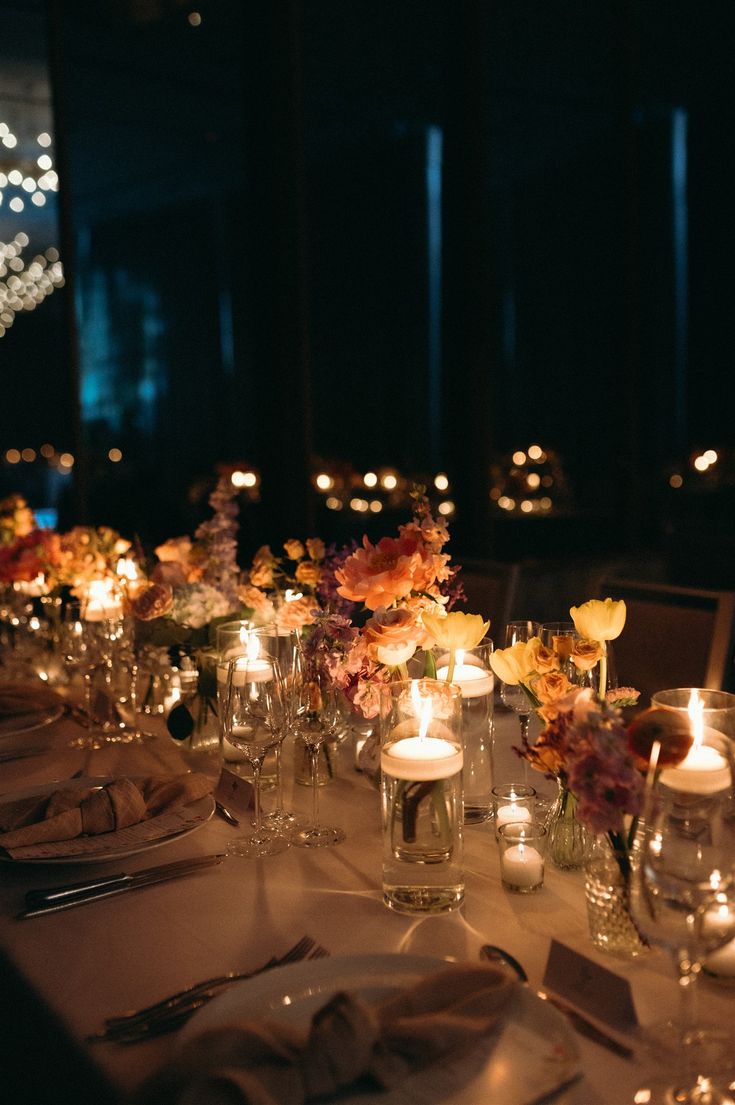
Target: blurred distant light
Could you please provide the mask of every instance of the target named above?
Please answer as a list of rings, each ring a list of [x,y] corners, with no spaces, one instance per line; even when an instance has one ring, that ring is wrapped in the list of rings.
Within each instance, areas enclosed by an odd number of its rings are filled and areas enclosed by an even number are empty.
[[[7,463],[12,464],[16,464],[20,462],[21,458],[21,454],[19,450],[12,448],[7,450],[5,457]]]
[[[22,179],[22,188],[26,191],[30,193],[34,192],[37,186],[35,179],[29,176]]]
[[[498,486],[493,486],[490,491],[490,498],[495,501],[498,501],[501,496],[501,490]]]
[[[529,513],[533,511],[533,502],[529,500],[522,500],[520,506],[521,511],[524,513]]]
[[[446,491],[449,486],[449,479],[445,473],[440,473],[435,476],[434,482],[435,488],[440,491]]]
[[[350,508],[359,513],[365,512],[369,509],[369,505],[367,501],[359,497],[355,497],[350,500]]]
[[[552,507],[552,501],[550,497],[545,496],[541,498],[540,502],[540,506],[543,511],[549,511]]]
[[[320,490],[325,491],[332,489],[334,482],[332,478],[329,474],[322,472],[317,475],[315,481],[316,485]]]
[[[31,463],[36,460],[36,451],[31,448],[23,448],[21,455],[24,462]]]
[[[21,186],[23,179],[23,175],[19,170],[15,169],[11,170],[7,177],[8,183],[15,186]]]
[[[43,154],[38,157],[37,161],[38,167],[45,171],[52,168],[53,163],[51,158],[48,154]]]
[[[525,452],[519,450],[513,453],[512,458],[513,463],[520,466],[526,463],[527,458]]]
[[[340,510],[343,508],[343,504],[341,500],[334,496],[329,496],[326,500],[326,505],[328,509],[335,510]]]
[[[707,461],[709,465],[713,465],[717,462],[718,458],[718,453],[714,450],[711,449],[704,452],[703,456]]]
[[[123,456],[122,452],[119,448],[113,447],[108,452],[108,458],[111,462],[116,463],[120,462]]]
[[[10,133],[5,134],[1,140],[3,144],[8,148],[14,148],[17,144],[17,140],[16,136]]]
[[[47,459],[53,456],[55,451],[52,445],[48,443],[45,443],[41,446],[40,451],[41,455]]]
[[[381,481],[383,486],[386,490],[392,490],[396,488],[397,484],[397,478],[393,473],[388,473],[383,476]]]
[[[43,192],[38,191],[33,193],[31,197],[31,202],[35,205],[40,207],[46,204],[46,198]]]
[[[515,501],[511,498],[507,496],[503,495],[498,500],[498,504],[502,509],[507,510],[513,510],[515,506]]]
[[[444,500],[438,504],[438,513],[443,516],[449,516],[455,512],[455,505],[453,501],[449,500]]]
[[[694,467],[697,471],[702,472],[706,471],[709,466],[709,462],[704,455],[698,455],[693,462]]]
[[[378,482],[378,477],[376,473],[370,471],[364,474],[363,481],[365,486],[371,488],[376,486]]]
[[[679,473],[675,473],[670,476],[669,480],[669,484],[672,488],[677,489],[682,487],[684,482],[683,478]]]
[[[200,13],[196,11],[193,11],[189,13],[187,18],[189,23],[192,27],[197,27],[201,25],[202,21],[202,17]]]
[[[24,210],[24,203],[21,198],[16,196],[11,199],[9,203],[9,206],[12,211],[19,213]]]
[[[547,474],[542,477],[541,483],[543,487],[548,488],[553,486],[554,480],[552,476]]]
[[[527,485],[530,489],[536,489],[540,486],[541,482],[541,477],[536,472],[532,472],[528,474],[526,481]]]
[[[534,461],[540,461],[545,459],[544,451],[538,444],[532,444],[528,450],[528,457]]]
[[[59,461],[59,467],[66,468],[70,469],[75,464],[75,459],[73,455],[67,452],[60,454]]]
[[[47,132],[43,132],[37,136],[37,142],[41,147],[47,148],[51,146],[52,142],[51,136]]]
[[[369,504],[369,508],[371,512],[376,513],[382,512],[383,507],[383,503],[379,500],[372,500]]]

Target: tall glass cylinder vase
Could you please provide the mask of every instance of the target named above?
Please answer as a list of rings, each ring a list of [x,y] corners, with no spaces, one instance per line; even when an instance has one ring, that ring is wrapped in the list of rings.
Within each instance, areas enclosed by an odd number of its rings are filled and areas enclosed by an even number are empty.
[[[463,764],[461,693],[456,685],[431,679],[416,679],[390,684],[381,690],[380,728],[381,748],[381,793],[383,856],[383,897],[388,908],[405,913],[438,913],[457,909],[464,899],[462,770]]]
[[[492,737],[495,679],[489,663],[494,643],[487,636],[475,648],[456,651],[454,658],[448,653],[436,653],[436,678],[443,681],[450,680],[460,688],[462,721],[464,820],[466,824],[482,823],[492,817],[492,788],[494,783],[492,767]]]

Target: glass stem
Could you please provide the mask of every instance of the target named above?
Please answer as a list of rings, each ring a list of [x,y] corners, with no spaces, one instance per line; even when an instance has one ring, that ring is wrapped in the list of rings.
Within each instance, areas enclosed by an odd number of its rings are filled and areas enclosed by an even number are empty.
[[[275,808],[274,812],[277,817],[281,815],[283,811],[283,794],[282,771],[282,754],[281,756],[282,747],[280,743],[274,747],[275,769],[275,788],[276,792],[275,801]]]
[[[686,1044],[695,1032],[698,1022],[698,983],[700,972],[700,965],[686,949],[678,949],[675,953],[675,962],[678,974],[679,994],[679,1015],[682,1044]]]
[[[92,689],[93,683],[91,670],[84,670],[83,675],[84,705],[85,713],[87,717],[89,728],[93,729],[92,704]]]
[[[256,839],[260,838],[262,821],[260,784],[263,761],[263,756],[258,761],[252,761],[254,800],[254,824],[255,828],[254,837]]]
[[[312,797],[312,830],[318,829],[319,804],[318,767],[318,758],[320,749],[320,745],[313,745],[309,744],[308,749],[310,758]]]
[[[530,713],[518,713],[521,733],[521,746],[525,748],[527,740],[530,717]],[[528,783],[528,761],[524,759],[523,762],[523,768],[524,774],[523,779],[524,783]]]
[[[137,663],[132,663],[130,667],[130,681],[129,698],[132,716],[133,740],[141,740],[141,734],[138,725],[137,694],[137,689],[138,667]]]

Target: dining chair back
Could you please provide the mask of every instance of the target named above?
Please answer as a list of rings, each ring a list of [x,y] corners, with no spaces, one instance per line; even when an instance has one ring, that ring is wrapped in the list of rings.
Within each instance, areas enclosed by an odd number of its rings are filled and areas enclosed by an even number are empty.
[[[504,630],[506,623],[512,619],[512,613],[518,590],[520,575],[520,567],[519,563],[488,560],[461,560],[462,568],[459,576],[468,602],[460,608],[465,612],[472,614],[480,614],[485,619],[490,619],[489,635],[493,640],[495,647],[504,647]]]
[[[704,590],[643,581],[609,578],[601,582],[599,598],[624,599],[627,609],[627,618],[622,634],[612,643],[619,685],[634,686],[641,692],[640,706],[649,706],[652,694],[659,690],[678,687],[696,687],[734,691],[735,687],[735,592]]]

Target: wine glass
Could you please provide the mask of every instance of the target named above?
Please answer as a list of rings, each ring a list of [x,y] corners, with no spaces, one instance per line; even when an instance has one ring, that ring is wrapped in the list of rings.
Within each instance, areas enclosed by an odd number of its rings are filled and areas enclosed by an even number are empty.
[[[527,740],[530,716],[533,709],[531,702],[522,686],[501,682],[501,699],[504,705],[512,710],[518,715],[521,733],[521,741],[524,746]],[[505,631],[505,647],[509,648],[519,643],[527,642],[540,635],[540,624],[535,621],[512,621],[506,624]]]
[[[726,1105],[734,1100],[727,1086],[735,1073],[735,1038],[725,1025],[705,1025],[697,1012],[697,990],[703,959],[735,937],[735,831],[731,803],[733,777],[732,751],[725,737],[711,730],[706,742],[707,755],[691,754],[680,765],[649,773],[644,810],[634,849],[631,885],[631,907],[634,919],[644,936],[653,944],[667,949],[672,957],[679,981],[679,1012],[674,1018],[651,1028],[646,1035],[659,1056],[663,1047],[669,1052],[669,1077],[645,1088],[651,1105]]]
[[[258,645],[257,655],[264,658],[277,661],[284,684],[287,735],[290,730],[295,700],[294,696],[290,693],[297,669],[297,658],[300,647],[300,636],[297,630],[279,629],[276,625],[252,628],[247,633],[247,649],[255,652],[255,641]],[[275,807],[266,816],[265,820],[268,825],[284,828],[290,827],[295,820],[293,812],[285,809],[284,802],[282,742],[273,749],[275,764]]]
[[[261,771],[266,754],[283,740],[286,732],[284,689],[278,662],[251,658],[246,655],[233,658],[229,661],[222,726],[223,737],[242,753],[253,771],[254,807],[254,830],[249,837],[232,840],[227,847],[228,854],[250,858],[255,858],[279,853],[289,847],[290,840],[282,834],[266,830],[263,824],[261,805]]]
[[[303,741],[309,756],[312,796],[312,815],[310,824],[293,832],[292,837],[293,844],[304,847],[323,847],[339,843],[346,838],[344,830],[338,827],[321,825],[319,821],[319,753],[324,742],[335,734],[343,725],[337,694],[328,677],[305,661],[303,654],[298,654],[296,660],[295,678],[290,692],[292,697],[291,730]]]
[[[59,635],[59,645],[62,657],[67,667],[81,674],[83,681],[83,707],[88,729],[85,735],[73,739],[68,746],[80,749],[100,749],[105,742],[104,736],[94,717],[92,699],[94,673],[104,662],[97,624],[84,618],[84,605],[74,601],[67,603],[63,612]]]

